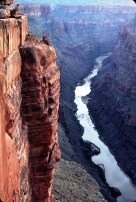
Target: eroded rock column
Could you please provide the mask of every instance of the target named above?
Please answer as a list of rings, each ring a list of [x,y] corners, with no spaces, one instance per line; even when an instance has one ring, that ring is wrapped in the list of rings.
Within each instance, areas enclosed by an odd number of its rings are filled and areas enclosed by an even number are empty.
[[[59,82],[60,74],[59,70],[56,64],[56,53],[53,47],[49,45],[46,45],[44,41],[38,42],[34,37],[29,37],[25,44],[20,50],[23,62],[22,67],[21,75],[22,79],[22,105],[21,107],[23,120],[24,120],[28,127],[28,138],[30,147],[29,154],[29,167],[30,171],[29,176],[33,202],[49,202],[54,200],[51,194],[52,180],[54,171],[54,167],[56,163],[60,158],[60,153],[58,145],[57,129],[58,125],[58,108],[59,104],[60,84]]]

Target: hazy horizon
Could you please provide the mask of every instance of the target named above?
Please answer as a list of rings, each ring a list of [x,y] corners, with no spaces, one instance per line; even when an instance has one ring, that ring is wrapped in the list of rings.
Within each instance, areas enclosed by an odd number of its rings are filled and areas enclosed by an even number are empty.
[[[81,0],[75,0],[77,1],[73,0],[15,0],[15,3],[26,4],[50,4],[54,5],[58,4],[69,5],[90,5],[94,4],[105,5],[120,5],[127,6],[129,5],[132,6],[136,4],[132,1],[134,0],[119,0],[121,1],[115,0],[85,0],[87,1]]]

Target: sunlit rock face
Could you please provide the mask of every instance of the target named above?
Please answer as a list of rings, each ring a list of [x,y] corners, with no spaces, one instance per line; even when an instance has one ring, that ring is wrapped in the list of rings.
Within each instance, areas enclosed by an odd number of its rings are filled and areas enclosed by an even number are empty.
[[[24,39],[27,33],[27,20],[25,16],[21,16],[17,19],[9,18],[4,20],[0,19],[0,53],[0,166],[0,200],[9,202],[14,201],[21,201],[23,196],[24,202],[26,196],[29,200],[28,170],[28,149],[27,132],[27,128],[22,125],[22,120],[20,115],[21,93],[21,82],[20,78],[21,66],[21,58],[18,47],[24,43]]]
[[[67,134],[77,155],[81,158],[77,160],[78,162],[82,162],[82,155],[80,156],[80,138],[83,131],[79,126],[75,118],[75,112],[76,108],[73,102],[74,98],[74,89],[78,82],[90,72],[94,65],[95,58],[105,53],[113,50],[117,40],[121,24],[128,23],[133,17],[136,10],[132,8],[112,7],[84,7],[58,6],[52,9],[47,6],[43,7],[39,6],[27,7],[28,6],[22,8],[25,12],[29,12],[29,20],[30,30],[39,36],[47,34],[51,36],[51,40],[56,48],[58,55],[58,62],[61,72],[61,106],[60,119],[64,124],[67,129]],[[30,37],[23,48],[21,48],[21,55],[23,59],[22,70],[22,92],[23,96],[21,112],[23,117],[24,124],[28,130],[28,138],[30,146],[29,160],[30,176],[30,184],[32,195],[34,201],[41,201],[47,199],[50,201],[53,200],[50,188],[54,164],[59,158],[59,152],[57,143],[56,128],[56,120],[57,118],[52,109],[58,106],[58,94],[59,88],[58,83],[59,73],[54,61],[56,57],[53,49],[42,42],[40,44],[34,39]],[[51,86],[56,99],[50,94]],[[50,74],[54,76],[50,86]],[[108,192],[102,185],[103,192]],[[112,104],[114,101],[114,97],[113,95],[111,102]],[[55,123],[51,122],[55,116]],[[50,72],[51,65],[54,70]],[[49,180],[45,181],[44,175]],[[114,142],[118,145],[118,140]],[[40,177],[44,182],[40,182]],[[103,105],[99,107],[103,109]],[[109,83],[112,81],[109,78]],[[48,149],[45,149],[45,144]],[[57,155],[53,153],[56,151]]]
[[[8,19],[9,18],[2,20],[1,18],[0,21],[0,36],[1,34],[0,43],[0,62],[4,63],[3,62],[3,61],[7,56],[8,55],[12,54],[14,50],[18,48],[19,46],[24,44],[25,39],[27,32],[27,20],[26,16],[22,16],[18,19],[14,19],[16,18],[10,19],[12,18]]]
[[[5,15],[3,20],[0,16],[0,201],[7,202],[15,201],[19,202],[38,201],[46,201],[50,202],[54,200],[54,198],[51,193],[52,181],[55,163],[60,159],[60,153],[58,145],[57,132],[58,109],[59,99],[59,76],[60,78],[59,70],[56,64],[56,53],[53,47],[37,40],[33,40],[30,36],[25,40],[28,33],[27,20],[26,16],[16,12],[16,8],[12,4],[10,10],[8,6],[13,1],[1,1],[0,3],[5,4],[3,8],[14,12],[14,17],[12,16],[10,11],[8,17]]]
[[[92,92],[90,96],[91,98],[88,105],[92,112],[92,115],[95,121],[101,136],[104,140],[110,147],[116,158],[121,168],[131,177],[133,182],[136,183],[136,173],[135,175],[136,167],[135,163],[136,155],[136,109],[136,60],[135,56],[136,48],[136,36],[134,32],[129,32],[125,29],[122,33],[119,34],[119,42],[115,49],[113,55],[106,61],[104,66],[98,75],[94,80],[93,85]]]
[[[59,81],[60,73],[58,68],[56,64],[56,53],[53,47],[47,45],[43,42],[39,42],[34,38],[29,38],[29,37],[21,51],[22,61],[23,61],[21,74],[22,80],[22,103],[21,107],[22,115],[23,119],[28,127],[29,153],[29,172],[30,185],[32,193],[32,201],[36,202],[47,201],[53,201],[53,198],[51,194],[51,187],[55,164],[60,158],[60,151],[59,151],[57,134],[58,120],[59,93],[60,89]]]
[[[9,5],[13,3],[13,0],[0,0],[0,4],[5,5]]]

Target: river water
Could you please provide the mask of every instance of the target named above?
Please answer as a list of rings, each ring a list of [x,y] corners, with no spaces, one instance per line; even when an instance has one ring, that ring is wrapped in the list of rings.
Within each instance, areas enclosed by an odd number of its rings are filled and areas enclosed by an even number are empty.
[[[118,165],[116,160],[112,154],[110,152],[109,148],[100,140],[98,132],[97,132],[93,123],[90,117],[89,112],[87,106],[83,101],[82,97],[87,96],[91,91],[91,80],[97,75],[99,70],[102,66],[103,60],[110,55],[108,54],[105,56],[101,56],[96,59],[96,65],[95,65],[93,70],[84,80],[84,84],[80,86],[78,85],[75,90],[75,102],[77,106],[77,109],[76,116],[79,121],[80,125],[82,125],[84,129],[84,132],[82,137],[83,139],[91,142],[100,148],[100,154],[92,156],[92,161],[97,165],[98,165],[104,169],[105,176],[106,180],[110,187],[114,187],[121,191],[121,195],[117,199],[118,202],[132,202],[136,201],[136,187],[131,183],[131,179],[122,171]]]

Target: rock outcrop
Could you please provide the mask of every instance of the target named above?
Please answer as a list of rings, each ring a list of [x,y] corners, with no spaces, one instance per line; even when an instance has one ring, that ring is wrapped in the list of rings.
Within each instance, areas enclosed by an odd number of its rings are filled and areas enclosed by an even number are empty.
[[[68,202],[66,201],[75,202],[106,202],[108,201],[104,199],[100,192],[100,189],[98,185],[94,179],[87,173],[81,165],[71,161],[67,161],[63,159],[59,162],[59,163],[56,168],[55,179],[53,187],[53,191],[56,197],[56,202]]]
[[[56,161],[60,159],[60,154],[58,146],[57,133],[57,128],[59,93],[59,70],[56,64],[56,54],[54,48],[36,40],[34,41],[29,37],[25,43],[25,39],[28,32],[27,27],[27,16],[16,13],[14,17],[11,15],[0,20],[0,201],[5,202],[18,201],[16,202],[41,201],[53,201],[53,198],[51,194],[51,189],[54,166]],[[15,8],[11,3],[14,1],[0,1],[2,9],[9,10],[9,6]]]
[[[105,61],[103,67],[96,78],[94,78],[92,85],[92,90],[88,106],[90,110],[92,116],[100,135],[109,147],[111,151],[115,156],[120,166],[130,177],[135,184],[136,182],[136,167],[135,163],[136,155],[136,109],[136,60],[135,56],[136,50],[136,33],[130,33],[128,29],[124,27],[119,35],[119,42],[112,56]]]
[[[21,66],[21,58],[18,47],[24,43],[25,37],[27,33],[27,20],[26,16],[18,16],[18,19],[13,18],[3,19],[5,20],[0,19],[0,180],[0,197],[1,201],[7,202],[16,201],[22,201],[21,197],[26,202],[25,197],[29,198],[28,173],[28,151],[27,128],[22,125],[22,120],[20,115],[21,93],[21,82],[20,78]],[[22,196],[23,193],[26,196]]]
[[[39,202],[46,201],[47,197],[49,202],[53,200],[51,193],[51,187],[54,167],[56,162],[60,159],[60,153],[58,145],[57,129],[58,125],[58,117],[59,95],[60,87],[59,83],[60,73],[58,68],[56,64],[56,54],[54,48],[45,44],[43,40],[39,43],[34,37],[28,37],[28,38],[25,44],[21,49],[22,63],[22,69],[21,73],[22,81],[22,103],[21,108],[23,120],[24,120],[28,127],[29,153],[29,166],[30,172],[29,177],[30,181],[30,185],[32,192],[32,201]]]

